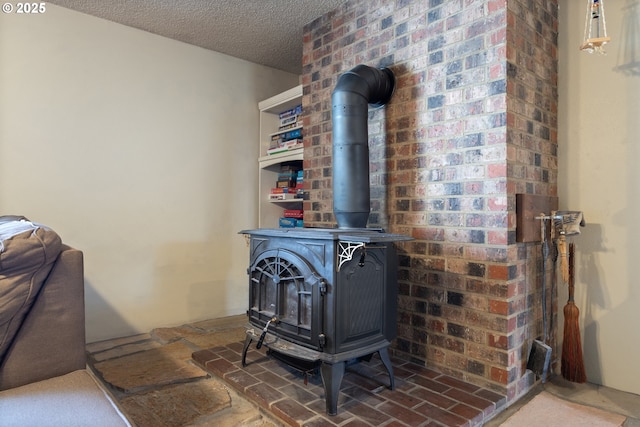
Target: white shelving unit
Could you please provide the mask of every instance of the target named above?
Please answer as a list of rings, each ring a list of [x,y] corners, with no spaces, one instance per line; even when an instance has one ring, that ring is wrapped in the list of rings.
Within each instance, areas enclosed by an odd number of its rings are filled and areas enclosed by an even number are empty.
[[[269,200],[269,195],[276,182],[283,163],[296,161],[302,169],[303,148],[292,150],[271,155],[267,155],[272,136],[277,133],[280,122],[279,114],[302,103],[302,86],[300,85],[258,103],[260,114],[260,156],[258,160],[259,166],[259,228],[277,228],[279,224],[279,218],[282,217],[285,209],[302,209],[302,200]]]

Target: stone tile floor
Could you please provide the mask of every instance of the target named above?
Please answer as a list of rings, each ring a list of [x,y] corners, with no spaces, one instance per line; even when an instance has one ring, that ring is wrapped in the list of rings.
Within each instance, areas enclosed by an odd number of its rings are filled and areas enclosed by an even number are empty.
[[[87,348],[89,366],[110,392],[133,424],[139,427],[213,426],[220,427],[244,426],[251,427],[274,427],[279,426],[246,399],[240,396],[222,381],[210,375],[192,362],[192,352],[244,340],[246,316],[242,315],[206,321],[173,328],[156,328],[149,333],[89,344]]]
[[[246,315],[199,322],[174,328],[158,328],[146,334],[89,344],[87,348],[90,366],[111,392],[125,413],[138,427],[187,426],[249,426],[253,427],[312,426],[479,426],[505,408],[505,398],[491,391],[466,383],[424,367],[398,359],[392,359],[395,379],[395,390],[388,389],[388,376],[378,357],[349,366],[341,386],[337,415],[329,417],[325,413],[324,392],[319,374],[309,376],[306,383],[302,374],[266,355],[264,347],[257,351],[253,342],[247,357],[248,366],[242,368],[240,360],[245,333]]]

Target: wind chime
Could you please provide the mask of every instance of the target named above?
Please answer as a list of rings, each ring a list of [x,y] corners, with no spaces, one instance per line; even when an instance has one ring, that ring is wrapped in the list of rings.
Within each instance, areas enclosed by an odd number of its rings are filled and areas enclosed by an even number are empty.
[[[604,0],[587,0],[587,9],[585,21],[584,40],[579,49],[591,53],[597,52],[595,53],[605,54],[604,46],[610,41],[610,37],[607,35],[605,14],[604,5]]]

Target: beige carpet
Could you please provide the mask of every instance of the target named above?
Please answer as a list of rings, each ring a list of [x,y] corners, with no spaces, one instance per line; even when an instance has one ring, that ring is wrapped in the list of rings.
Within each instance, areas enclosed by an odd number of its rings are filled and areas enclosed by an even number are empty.
[[[0,427],[102,427],[131,426],[98,383],[87,370],[79,370],[65,375],[29,384],[0,392]]]
[[[539,426],[552,427],[556,426],[560,427],[617,427],[622,426],[626,419],[624,416],[608,412],[595,408],[574,403],[565,400],[557,397],[547,392],[541,392],[504,422],[500,427],[522,427]]]

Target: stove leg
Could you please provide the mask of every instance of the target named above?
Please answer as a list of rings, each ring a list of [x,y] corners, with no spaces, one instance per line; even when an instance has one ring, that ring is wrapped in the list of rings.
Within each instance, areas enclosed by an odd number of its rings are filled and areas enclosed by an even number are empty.
[[[345,371],[345,362],[342,362],[334,364],[329,364],[323,362],[321,366],[321,375],[325,391],[326,413],[331,416],[337,414],[337,402],[342,379]]]
[[[390,383],[390,389],[394,391],[394,380],[393,369],[390,358],[388,352],[388,348],[386,347],[384,348],[379,350],[378,352],[381,359],[389,375]]]
[[[242,366],[245,367],[246,365],[246,357],[248,349],[252,341],[252,337],[248,334],[247,333],[245,340],[242,353]]]

